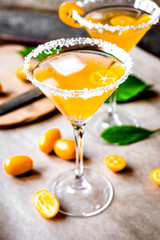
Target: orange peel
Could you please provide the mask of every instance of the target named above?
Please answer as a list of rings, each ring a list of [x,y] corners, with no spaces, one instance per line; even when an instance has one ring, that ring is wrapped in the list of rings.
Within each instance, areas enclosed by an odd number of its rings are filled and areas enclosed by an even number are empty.
[[[78,14],[83,15],[84,15],[85,12],[84,9],[77,5],[76,3],[72,2],[68,1],[70,2],[66,2],[62,4],[59,8],[59,17],[63,22],[71,27],[80,28],[82,28],[82,26],[74,20],[72,14],[73,14],[73,10],[77,11]]]

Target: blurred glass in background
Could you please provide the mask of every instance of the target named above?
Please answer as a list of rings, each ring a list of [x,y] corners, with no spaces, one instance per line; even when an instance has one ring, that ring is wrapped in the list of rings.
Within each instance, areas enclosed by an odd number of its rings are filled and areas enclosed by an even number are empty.
[[[58,9],[60,5],[65,0],[13,0],[0,0],[0,44],[11,43],[20,43],[26,45],[36,45],[42,43],[46,41],[63,37],[77,37],[81,36],[83,37],[87,36],[87,35],[84,29],[75,29],[67,26],[60,21],[58,17]],[[160,23],[156,24],[158,25],[153,26],[149,32],[143,38],[138,45],[139,46],[147,51],[152,53],[160,58]],[[160,0],[155,0],[155,1],[160,7]]]

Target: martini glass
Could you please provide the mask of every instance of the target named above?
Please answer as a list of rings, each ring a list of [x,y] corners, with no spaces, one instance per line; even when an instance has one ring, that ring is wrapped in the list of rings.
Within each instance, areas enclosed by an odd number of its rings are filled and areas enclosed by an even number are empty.
[[[51,191],[55,194],[59,201],[61,206],[60,212],[72,216],[81,216],[83,217],[95,215],[107,208],[111,201],[113,196],[113,189],[107,177],[96,171],[88,169],[84,169],[83,164],[83,137],[86,123],[100,106],[121,83],[127,78],[131,71],[132,65],[132,60],[126,52],[115,45],[101,40],[86,38],[59,39],[51,41],[39,46],[34,50],[25,58],[24,67],[25,72],[29,80],[43,92],[57,107],[60,111],[71,123],[73,127],[76,147],[76,165],[75,169],[64,172],[55,179],[53,181],[51,185]],[[118,76],[115,72],[110,70],[115,63],[124,68],[123,74]],[[103,78],[99,77],[99,73],[104,74],[109,77]],[[37,57],[41,57],[41,61],[34,62]]]
[[[66,2],[61,5],[59,9],[59,16],[62,21],[72,27],[80,28],[83,27],[91,37],[108,41],[115,44],[128,52],[137,44],[150,28],[154,24],[156,24],[159,18],[160,14],[160,9],[154,1],[148,0],[98,0],[94,1],[90,0],[86,0],[82,1],[78,1],[75,3],[70,2]],[[101,142],[100,135],[103,130],[111,126],[118,125],[134,125],[138,127],[139,123],[136,118],[130,115],[126,112],[117,112],[116,95],[116,90],[110,98],[110,102],[108,106],[107,111],[101,111],[96,113],[93,117],[90,123],[87,127],[88,132],[96,139]]]

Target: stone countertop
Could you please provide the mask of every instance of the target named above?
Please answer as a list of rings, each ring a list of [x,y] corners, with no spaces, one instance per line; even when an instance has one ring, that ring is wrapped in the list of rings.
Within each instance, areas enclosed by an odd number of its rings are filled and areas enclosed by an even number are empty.
[[[118,146],[96,143],[86,132],[84,151],[85,158],[84,165],[88,168],[95,169],[108,177],[112,184],[114,189],[114,197],[110,206],[101,213],[95,216],[86,218],[69,217],[59,214],[54,218],[49,220],[43,218],[35,209],[32,202],[32,197],[35,192],[41,189],[48,189],[52,180],[59,174],[74,167],[74,163],[60,159],[54,155],[47,156],[38,150],[37,143],[40,135],[46,130],[57,126],[61,130],[63,138],[73,138],[72,129],[70,123],[59,113],[51,118],[40,122],[17,128],[0,131],[0,160],[1,164],[0,171],[0,240],[37,240],[41,239],[50,240],[108,240],[159,240],[160,232],[159,224],[160,220],[159,208],[160,188],[153,183],[150,178],[150,173],[152,169],[160,166],[159,160],[160,154],[160,136],[158,133],[143,141],[127,146]],[[157,58],[136,47],[131,53],[134,59],[134,72],[148,83],[153,85],[153,89],[156,93],[146,99],[118,105],[119,110],[127,111],[136,117],[140,122],[142,126],[151,129],[155,129],[160,127],[160,84],[159,80],[160,72],[160,60]],[[3,172],[2,163],[7,157],[17,154],[25,154],[31,157],[34,162],[34,170],[29,174],[19,177],[12,177]],[[104,159],[108,154],[118,154],[124,157],[127,162],[127,166],[126,170],[120,173],[113,173],[105,166]]]

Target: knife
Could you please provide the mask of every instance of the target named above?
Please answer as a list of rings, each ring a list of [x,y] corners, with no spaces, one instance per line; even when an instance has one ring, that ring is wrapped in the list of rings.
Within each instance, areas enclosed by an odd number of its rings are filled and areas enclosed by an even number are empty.
[[[1,116],[12,111],[17,109],[32,102],[37,100],[43,97],[44,97],[44,95],[39,89],[39,88],[34,87],[34,88],[19,95],[9,100],[2,104],[0,104],[0,116]]]

